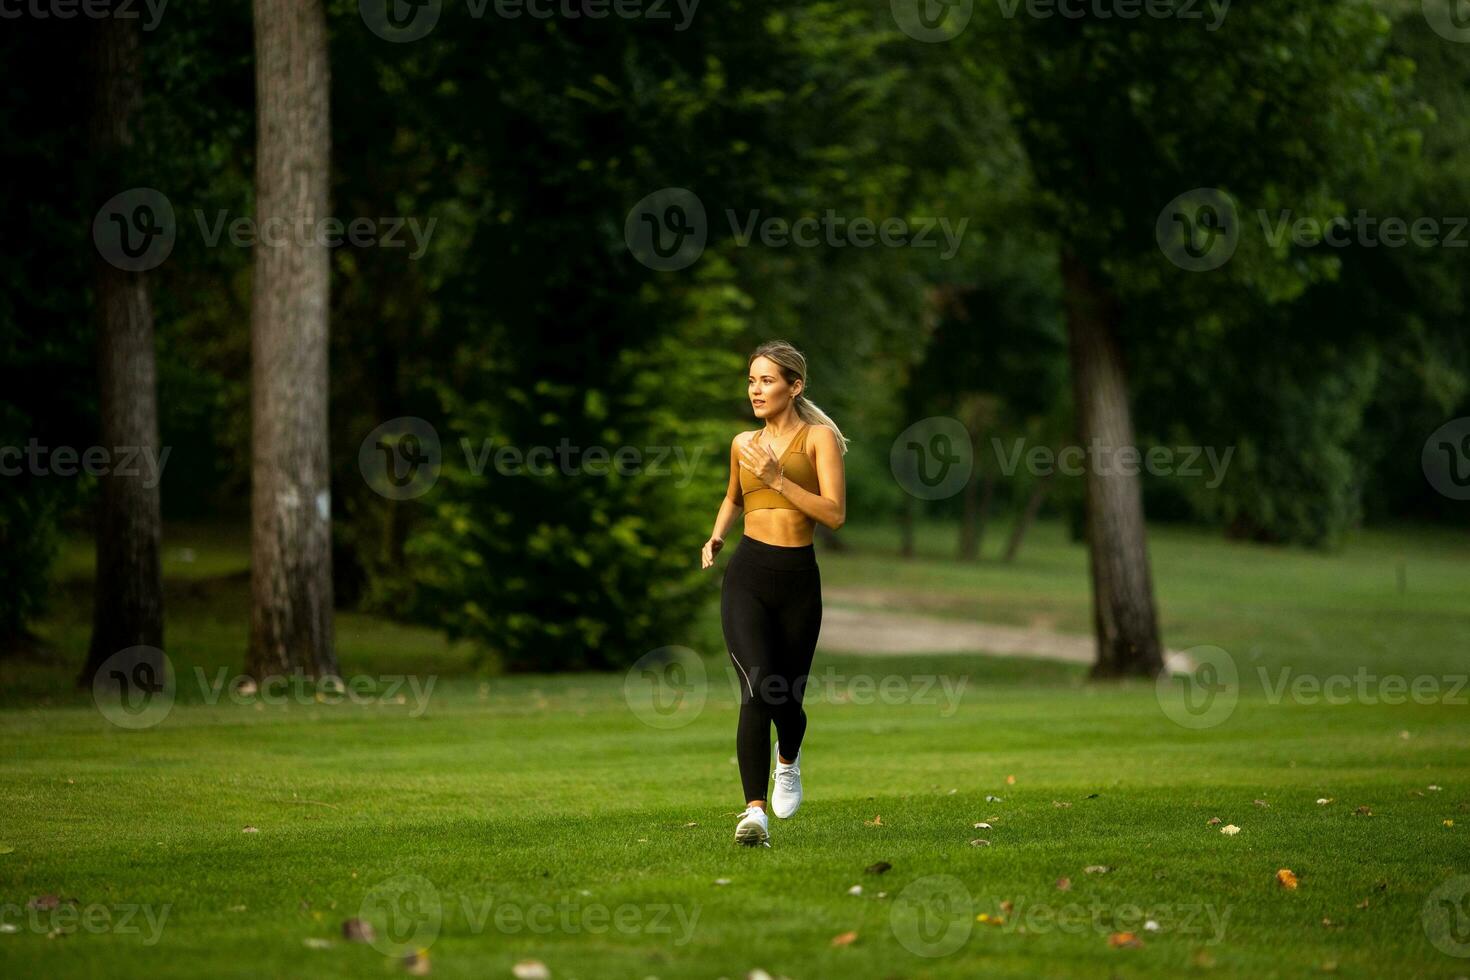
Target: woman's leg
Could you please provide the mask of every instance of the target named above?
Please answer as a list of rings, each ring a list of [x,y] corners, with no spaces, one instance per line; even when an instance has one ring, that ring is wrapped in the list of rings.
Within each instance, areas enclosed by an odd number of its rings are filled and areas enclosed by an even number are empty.
[[[761,597],[760,577],[770,575],[769,570],[734,560],[727,568],[722,588],[721,603],[722,624],[727,648],[736,667],[741,694],[737,735],[737,758],[746,803],[766,801],[771,752],[770,733],[772,717],[767,698],[772,659],[779,642],[773,617]]]
[[[803,704],[822,619],[820,577],[817,568],[780,573],[781,600],[775,612],[779,656],[773,664],[773,670],[780,680],[774,687],[785,692],[785,696],[770,699],[769,706],[776,728],[779,753],[788,761],[794,761],[804,738],[807,722]]]

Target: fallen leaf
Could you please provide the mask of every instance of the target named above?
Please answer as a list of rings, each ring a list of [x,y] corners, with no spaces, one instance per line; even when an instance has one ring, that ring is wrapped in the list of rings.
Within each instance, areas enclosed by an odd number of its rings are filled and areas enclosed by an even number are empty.
[[[872,874],[883,874],[893,867],[888,861],[879,861],[865,868],[865,873]]]
[[[1315,802],[1319,805],[1327,805],[1335,802],[1335,798],[1318,798]]]
[[[354,942],[372,943],[375,939],[376,935],[372,925],[363,919],[354,917],[344,921],[342,925],[342,934],[345,939]]]
[[[1426,788],[1431,791],[1436,791],[1436,792],[1441,790],[1440,786],[1433,784],[1431,784]]]
[[[1321,965],[1320,969],[1324,972],[1336,972],[1338,965],[1337,961],[1324,961]]]
[[[1016,779],[1014,775],[1008,775],[1006,778],[1007,785],[1015,785]]]
[[[251,834],[259,832],[258,829],[252,826],[247,826],[242,829],[242,833],[249,833]]]
[[[1299,880],[1296,874],[1290,868],[1282,868],[1277,871],[1275,878],[1279,885],[1288,890],[1296,890],[1298,886]]]
[[[303,940],[303,945],[308,948],[313,949],[329,949],[333,945],[331,941],[320,937],[309,937]]]
[[[718,878],[713,882],[717,886],[723,886],[727,885],[731,883],[731,879],[725,878]]]
[[[1266,801],[1261,799],[1255,799],[1252,803],[1258,807],[1265,808],[1269,808],[1270,804]]]
[[[1207,822],[1207,826],[1217,826],[1223,822],[1220,817],[1211,817]]]
[[[1443,827],[1450,828],[1454,826],[1454,819],[1444,819],[1443,822]]]
[[[49,911],[58,908],[60,901],[59,896],[52,894],[34,897],[28,901],[27,908],[32,910]]]
[[[1063,808],[1072,806],[1070,802],[1065,802],[1053,800],[1053,806],[1057,808]]]
[[[1111,934],[1108,939],[1109,945],[1114,948],[1141,948],[1144,944],[1133,932],[1117,932]]]
[[[970,846],[984,846],[986,847],[991,846],[988,840],[977,838],[970,841]]]
[[[1359,909],[1366,909],[1370,907],[1370,901],[1367,897],[1355,906]]]
[[[403,967],[409,974],[417,976],[427,976],[431,971],[431,965],[427,948],[420,948],[415,951],[404,956],[402,962]],[[544,965],[536,961],[524,961],[513,966],[513,975],[522,980],[549,980],[550,975]],[[521,967],[526,964],[533,964],[540,969],[541,973],[521,973]]]
[[[986,802],[991,802],[995,803],[1004,802],[1003,798],[993,795],[988,795],[984,798]]]
[[[855,896],[859,896],[863,894],[863,889],[861,885],[855,885],[848,888],[847,894]]]
[[[1002,912],[1009,914],[1013,911],[1014,903],[1009,900],[1005,900],[1000,903],[1000,908]]]
[[[512,970],[513,976],[520,980],[549,980],[551,973],[544,963],[538,960],[527,959],[519,961],[513,965]]]
[[[1103,874],[1108,873],[1114,868],[1104,865],[1091,865],[1084,868],[1084,872],[1088,874]]]
[[[1373,815],[1370,807],[1366,805],[1360,805],[1355,809],[1354,814],[1359,815],[1369,816]]]
[[[988,830],[993,829],[992,825],[987,822],[978,822],[973,825],[973,829],[983,829]]]
[[[1241,828],[1232,824],[1221,827],[1220,832],[1227,836],[1235,836],[1240,832]]]
[[[877,815],[870,821],[865,821],[865,826],[882,826],[881,815]]]
[[[848,946],[855,942],[858,937],[858,933],[854,931],[848,931],[835,936],[831,941],[832,946],[837,947]]]
[[[1071,880],[1067,877],[1057,878],[1056,885],[1057,890],[1062,891],[1067,891],[1071,889]]]

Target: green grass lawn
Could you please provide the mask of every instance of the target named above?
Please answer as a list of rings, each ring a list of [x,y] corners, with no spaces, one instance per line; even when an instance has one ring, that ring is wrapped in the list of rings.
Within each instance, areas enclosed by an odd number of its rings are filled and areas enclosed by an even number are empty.
[[[424,631],[344,614],[338,639],[348,674],[415,674],[426,700],[404,684],[404,703],[204,703],[193,673],[237,663],[245,631],[239,541],[204,536],[186,562],[169,542],[169,647],[181,680],[179,702],[156,728],[123,731],[65,685],[88,635],[84,585],[71,585],[46,628],[50,657],[2,665],[4,754],[0,772],[0,969],[7,975],[402,975],[393,940],[425,946],[434,977],[509,976],[516,961],[538,959],[557,977],[739,977],[756,968],[787,977],[1154,976],[1463,976],[1470,972],[1470,900],[1470,715],[1463,703],[1311,703],[1246,687],[1222,724],[1194,729],[1170,721],[1151,683],[1092,685],[1072,666],[981,657],[820,658],[803,758],[807,800],[793,821],[773,821],[771,849],[740,849],[730,841],[740,798],[733,756],[735,700],[712,612],[684,642],[708,655],[709,684],[690,683],[678,727],[650,726],[639,675],[630,705],[622,675],[474,677],[467,653]],[[1465,669],[1465,546],[1408,532],[1362,536],[1337,556],[1229,545],[1190,531],[1154,534],[1155,571],[1170,646],[1212,643],[1317,676],[1358,662],[1447,676]],[[893,568],[881,534],[854,533],[851,553],[822,556],[824,585],[875,585],[961,601],[972,589],[990,619],[1085,627],[1086,585],[1080,551],[1045,526],[1018,566],[952,564],[944,528],[924,529],[919,560]],[[341,924],[361,912],[378,926],[378,946],[343,941]],[[88,929],[79,916],[102,909],[135,931]],[[25,902],[48,893],[79,904],[31,914]],[[1408,589],[1397,592],[1393,556],[1407,556]],[[1135,933],[1142,946],[1112,946],[1113,933]],[[1295,891],[1275,882],[1282,867],[1299,876]],[[87,573],[81,552],[65,559],[77,577]]]

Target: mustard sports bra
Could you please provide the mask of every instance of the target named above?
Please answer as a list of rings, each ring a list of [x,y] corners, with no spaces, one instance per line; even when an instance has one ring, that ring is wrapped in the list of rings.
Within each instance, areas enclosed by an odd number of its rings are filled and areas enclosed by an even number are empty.
[[[805,422],[802,428],[791,440],[783,454],[779,458],[784,478],[795,483],[812,493],[818,493],[818,479],[810,456],[806,450],[806,437],[811,425]],[[767,486],[753,473],[741,466],[739,475],[744,509],[747,512],[758,509],[799,509],[779,492]]]

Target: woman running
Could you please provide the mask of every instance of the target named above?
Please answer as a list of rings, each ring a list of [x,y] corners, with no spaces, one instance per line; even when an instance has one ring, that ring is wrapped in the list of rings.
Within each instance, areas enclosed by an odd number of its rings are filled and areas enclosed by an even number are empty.
[[[732,441],[730,482],[709,539],[702,548],[702,568],[711,567],[735,518],[744,510],[744,532],[723,576],[721,611],[724,636],[742,686],[737,738],[737,758],[747,806],[737,824],[735,840],[746,845],[770,844],[766,809],[767,772],[771,762],[770,725],[775,724],[777,738],[772,809],[781,818],[793,816],[802,799],[799,762],[806,723],[802,702],[821,624],[822,610],[819,572],[812,542],[816,522],[837,531],[845,521],[845,480],[843,458],[848,443],[834,422],[805,396],[807,370],[804,356],[789,343],[774,341],[758,346],[748,361],[748,394],[755,417],[764,421],[763,429],[738,434]]]

